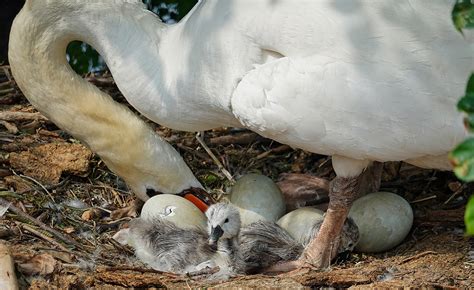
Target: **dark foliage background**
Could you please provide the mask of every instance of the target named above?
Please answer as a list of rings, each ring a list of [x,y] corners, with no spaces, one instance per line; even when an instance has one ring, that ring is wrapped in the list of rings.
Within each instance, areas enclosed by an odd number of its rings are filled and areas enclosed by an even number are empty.
[[[0,63],[8,62],[7,61],[8,43],[8,39],[12,23],[16,15],[20,10],[24,3],[24,0],[0,0]]]

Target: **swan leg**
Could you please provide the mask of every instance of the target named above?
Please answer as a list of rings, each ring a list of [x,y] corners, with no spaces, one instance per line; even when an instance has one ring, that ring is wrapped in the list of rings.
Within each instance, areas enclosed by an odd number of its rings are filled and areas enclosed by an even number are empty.
[[[337,156],[333,156],[333,166],[336,173],[337,177],[331,181],[329,188],[329,206],[318,234],[308,245],[299,260],[280,263],[264,270],[268,273],[285,272],[306,267],[320,269],[329,267],[331,261],[337,254],[339,239],[345,221],[349,212],[351,205],[360,194],[361,184],[365,177],[364,171],[369,166],[370,162],[366,160],[358,160]],[[382,170],[380,165],[376,171]]]
[[[337,156],[333,156],[333,166],[338,177],[331,181],[329,193],[330,200],[328,209],[325,215],[323,223],[317,236],[309,244],[300,258],[304,263],[320,269],[329,267],[332,259],[336,256],[338,247],[339,239],[343,226],[352,204],[359,195],[360,191],[360,186],[364,171],[370,163],[368,160],[358,160]]]
[[[316,268],[328,268],[332,259],[336,256],[339,242],[339,237],[353,201],[358,197],[359,189],[359,184],[360,178],[358,176],[349,178],[337,177],[331,182],[330,191],[330,199],[329,206],[322,225],[318,234],[310,243],[307,247],[301,258],[307,263]]]

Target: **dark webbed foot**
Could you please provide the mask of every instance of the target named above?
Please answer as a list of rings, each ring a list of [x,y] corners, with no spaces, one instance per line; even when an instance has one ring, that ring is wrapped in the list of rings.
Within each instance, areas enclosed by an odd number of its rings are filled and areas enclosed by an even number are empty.
[[[329,182],[328,180],[318,177],[305,174],[290,173],[280,174],[280,179],[277,183],[284,196],[287,208],[287,212],[301,207],[313,205],[321,203],[328,202]]]
[[[280,175],[280,179],[277,183],[284,196],[288,212],[289,211],[306,206],[313,206],[322,205],[320,209],[325,210],[327,209],[327,203],[329,200],[329,181],[323,178],[306,174],[290,173],[285,173]],[[383,167],[383,163],[377,162],[373,162],[360,176],[359,186],[360,194],[363,195],[371,192],[375,192],[379,190],[382,171]]]

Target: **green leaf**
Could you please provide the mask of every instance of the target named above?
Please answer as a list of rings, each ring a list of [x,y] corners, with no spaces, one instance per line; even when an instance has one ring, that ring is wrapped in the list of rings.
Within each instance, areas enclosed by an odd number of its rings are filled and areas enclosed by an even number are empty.
[[[449,158],[454,167],[454,172],[459,179],[466,181],[474,181],[474,138],[469,138],[459,145],[449,154]]]
[[[205,186],[209,186],[210,187],[214,185],[214,184],[220,180],[218,176],[217,176],[212,172],[205,175],[200,178],[202,182]]]
[[[469,200],[467,204],[465,213],[464,218],[465,225],[466,227],[466,231],[467,235],[474,236],[474,195],[472,195]]]
[[[469,93],[471,94],[467,94],[461,98],[457,105],[458,110],[463,111],[467,113],[474,113],[474,93]]]
[[[471,0],[457,0],[457,1],[453,8],[452,13],[452,18],[454,25],[459,32],[462,33],[462,30],[468,28],[474,28],[474,5]]]
[[[468,114],[464,119],[464,125],[467,130],[472,131],[474,130],[474,114]]]
[[[457,105],[458,110],[463,111],[467,113],[474,113],[474,73],[472,73],[468,81],[466,88],[466,95],[461,98]]]
[[[472,73],[468,81],[468,83],[466,87],[466,95],[470,94],[474,94],[474,73]]]

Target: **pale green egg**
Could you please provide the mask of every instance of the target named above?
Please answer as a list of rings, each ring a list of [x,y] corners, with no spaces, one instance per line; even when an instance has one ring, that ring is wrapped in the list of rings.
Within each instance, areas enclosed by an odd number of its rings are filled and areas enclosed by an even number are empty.
[[[265,176],[257,174],[248,174],[241,177],[232,188],[230,199],[231,203],[238,207],[241,214],[242,224],[247,225],[253,222],[260,220],[276,221],[285,213],[286,209],[284,198],[278,186],[269,178]]]
[[[302,243],[304,242],[304,237],[312,228],[314,224],[318,222],[323,220],[323,216],[324,212],[318,209],[313,208],[309,207],[304,207],[292,211],[288,213],[282,217],[277,221],[277,224],[284,229],[296,240]]]
[[[359,229],[360,236],[360,240],[355,249],[361,252],[381,252],[386,251],[400,244],[405,238],[409,232],[413,223],[413,212],[409,203],[400,196],[393,193],[385,192],[377,192],[366,195],[360,198],[353,203],[350,211],[349,216],[353,218]]]

